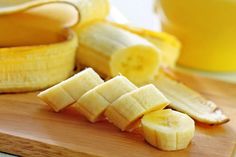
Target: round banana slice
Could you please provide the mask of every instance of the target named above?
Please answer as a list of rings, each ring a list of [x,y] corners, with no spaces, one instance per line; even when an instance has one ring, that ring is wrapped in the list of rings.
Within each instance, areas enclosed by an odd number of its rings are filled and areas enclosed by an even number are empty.
[[[96,86],[103,83],[104,82],[94,70],[90,68],[84,70],[70,78],[46,90],[38,94],[39,99],[40,98],[49,105],[57,112],[76,102],[82,95]]]
[[[93,89],[84,94],[76,103],[75,107],[91,122],[95,122],[103,118],[103,113],[109,105],[113,102],[118,98],[126,93],[127,93],[138,88],[126,78],[123,76],[117,76],[108,81],[104,83],[99,85]]]
[[[152,145],[162,150],[170,151],[183,149],[187,147],[189,144],[194,135],[195,128],[194,121],[187,115],[170,109],[166,109],[168,110],[155,111],[144,116],[141,120],[141,122],[144,134],[145,140]]]
[[[145,114],[154,110],[160,110],[167,106],[169,102],[165,97],[155,86],[150,84],[137,89],[126,94],[125,94],[119,98],[110,105],[108,107],[106,111],[105,110],[105,115],[108,119],[112,123],[123,131],[128,130],[132,128],[132,124],[135,124],[136,119],[137,120]]]

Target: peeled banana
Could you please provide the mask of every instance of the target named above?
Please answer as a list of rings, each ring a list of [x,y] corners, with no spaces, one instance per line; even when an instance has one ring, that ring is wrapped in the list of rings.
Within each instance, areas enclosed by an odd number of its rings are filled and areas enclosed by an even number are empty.
[[[64,81],[42,92],[38,94],[39,99],[40,98],[49,105],[57,112],[76,102],[82,95],[91,89],[98,85],[103,83],[103,80],[99,77],[97,73],[90,68],[88,68],[83,71]]]
[[[167,106],[170,102],[165,97],[155,86],[150,84],[142,87],[130,92],[123,95],[116,100],[110,105],[108,107],[106,111],[105,110],[105,115],[111,123],[112,123],[123,131],[126,130],[130,130],[133,126],[137,120],[145,114],[150,112],[154,110],[160,110]]]
[[[220,124],[225,123],[229,121],[229,118],[225,115],[223,113],[216,105],[215,103],[206,99],[198,93],[181,83],[164,74],[160,74],[153,83],[171,102],[169,106],[174,109],[187,114],[196,120],[207,124]]]
[[[125,24],[111,23],[114,25],[121,28],[131,32],[140,36],[146,39],[154,45],[159,49],[161,50],[160,52],[162,56],[161,65],[164,66],[173,68],[175,66],[180,54],[181,45],[177,38],[169,34],[164,32],[160,32],[149,30],[143,28],[133,27]]]
[[[84,94],[75,104],[75,107],[91,122],[95,122],[103,118],[103,113],[110,104],[112,103],[121,96],[133,90],[137,89],[137,87],[126,78],[122,76],[118,76],[111,79],[104,83],[99,85],[93,89]]]
[[[178,150],[186,148],[189,144],[194,135],[195,129],[194,121],[187,115],[179,112],[168,109],[166,110],[155,111],[144,116],[141,120],[142,127],[144,135],[146,141],[155,147],[156,147],[162,150],[172,151],[173,150]]]
[[[147,81],[154,79],[154,76],[157,74],[161,58],[160,51],[153,45],[146,40],[134,34],[122,29],[107,23],[103,22],[97,22],[86,27],[76,30],[80,42],[77,55],[77,61],[81,64],[86,66],[90,66],[99,72],[107,76],[111,76],[112,77],[121,74],[127,77],[128,79],[137,84],[141,84]]]

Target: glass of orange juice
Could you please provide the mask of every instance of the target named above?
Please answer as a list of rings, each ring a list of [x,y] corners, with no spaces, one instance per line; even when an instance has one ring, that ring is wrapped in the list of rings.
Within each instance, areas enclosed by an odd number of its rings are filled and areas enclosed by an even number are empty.
[[[183,45],[182,51],[178,63],[182,66],[189,67],[195,69],[216,72],[236,72],[236,0],[157,0],[157,4],[160,15],[162,27],[163,31],[169,32],[179,38]]]

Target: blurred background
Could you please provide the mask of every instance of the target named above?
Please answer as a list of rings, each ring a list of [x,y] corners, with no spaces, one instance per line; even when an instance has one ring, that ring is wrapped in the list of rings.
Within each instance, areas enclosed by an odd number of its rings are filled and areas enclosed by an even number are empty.
[[[142,27],[153,30],[160,31],[161,29],[160,14],[158,14],[155,10],[155,5],[156,1],[154,0],[145,0],[145,4],[143,0],[110,0],[113,7],[112,14],[116,14],[115,15],[120,17],[120,21],[117,22],[125,23],[128,19],[128,22],[135,26]],[[200,69],[192,68],[187,68],[183,66],[177,65],[176,70],[183,72],[188,73],[200,75],[206,77],[217,79],[233,83],[236,83],[236,74],[235,70],[227,71],[222,70],[217,72],[217,68],[213,71],[204,70]],[[219,14],[222,12],[218,11],[223,9],[219,7],[219,10],[217,10],[219,6],[223,6],[224,4],[217,4],[216,2],[215,6],[212,5]],[[230,57],[228,58],[232,58],[236,60],[234,57],[236,53],[234,51],[234,54]],[[236,4],[231,5],[225,4],[232,7]],[[226,61],[222,61],[222,65],[223,63],[228,61],[225,59]],[[217,32],[220,27],[215,29]],[[232,43],[235,39],[233,37],[233,41],[230,39]],[[231,63],[231,64],[235,67],[234,63]],[[227,13],[222,13],[222,15],[225,14],[229,14]],[[194,5],[193,3],[189,2],[190,4]],[[210,54],[207,56],[211,57]],[[126,17],[124,18],[122,20],[122,17]],[[178,6],[175,8],[178,9]],[[199,4],[201,3],[199,0]],[[220,35],[218,35],[219,37],[220,39]],[[213,45],[214,47],[214,43],[213,41]],[[171,1],[167,1],[170,2],[171,4]],[[181,1],[184,2],[184,0]],[[224,26],[221,27],[224,28]],[[224,32],[221,33],[224,34]],[[198,15],[201,16],[203,15]],[[233,22],[232,25],[234,24]],[[229,29],[231,28],[226,28]],[[216,37],[217,39],[217,34]]]

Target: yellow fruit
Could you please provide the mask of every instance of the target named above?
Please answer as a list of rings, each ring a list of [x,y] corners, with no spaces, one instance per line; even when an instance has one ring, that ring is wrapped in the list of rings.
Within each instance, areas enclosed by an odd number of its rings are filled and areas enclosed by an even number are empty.
[[[30,46],[26,46],[5,48],[0,48],[0,73],[1,71],[0,80],[0,93],[19,92],[32,91],[41,89],[49,87],[67,78],[73,74],[77,44],[77,37],[73,32],[69,32],[70,34],[65,41],[47,45]]]
[[[142,128],[143,128],[144,136],[147,142],[156,147],[162,150],[172,151],[174,150],[178,150],[186,148],[189,144],[194,135],[195,128],[194,123],[194,122],[188,115],[175,111],[168,109],[166,110],[155,111],[144,116],[141,120]]]
[[[155,86],[151,85],[147,85],[130,92],[125,94],[119,98],[110,105],[108,107],[106,111],[105,110],[105,115],[111,123],[112,123],[123,131],[125,130],[129,130],[135,122],[137,120],[145,114],[150,112],[151,111],[156,110],[160,110],[167,106],[169,102],[165,97]]]
[[[1,74],[0,79],[0,93],[19,92],[33,91],[49,87],[57,83],[62,81],[72,75],[75,67],[75,55],[78,44],[76,35],[70,30],[68,28],[76,25],[80,26],[105,17],[109,11],[109,5],[108,0],[39,0],[35,1],[29,0],[21,0],[17,1],[11,0],[2,0],[0,4],[0,70]]]
[[[95,122],[99,120],[103,117],[103,113],[109,105],[115,101],[117,99],[124,94],[136,89],[137,87],[133,84],[126,78],[122,76],[117,76],[108,81],[104,83],[99,85],[93,89],[84,94],[76,103],[75,107],[90,121]]]
[[[161,57],[158,49],[153,45],[146,40],[138,36],[127,31],[104,22],[98,22],[78,30],[77,32],[80,43],[77,55],[77,60],[80,64],[93,67],[97,71],[108,76],[115,76],[121,73],[134,83],[139,84],[146,82],[153,79],[156,74],[157,74]]]
[[[38,94],[39,99],[40,98],[49,105],[57,112],[67,107],[73,103],[75,103],[82,95],[96,86],[103,83],[103,80],[99,77],[97,73],[95,72],[90,68],[89,68],[82,71],[81,72],[68,79]]]
[[[164,32],[160,32],[149,30],[143,28],[133,27],[126,24],[122,24],[112,23],[114,25],[131,32],[136,34],[146,39],[154,45],[160,50],[162,57],[161,65],[174,68],[175,66],[180,54],[181,45],[177,38],[169,34]]]

